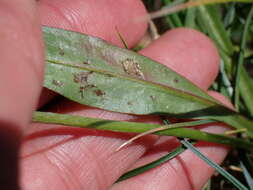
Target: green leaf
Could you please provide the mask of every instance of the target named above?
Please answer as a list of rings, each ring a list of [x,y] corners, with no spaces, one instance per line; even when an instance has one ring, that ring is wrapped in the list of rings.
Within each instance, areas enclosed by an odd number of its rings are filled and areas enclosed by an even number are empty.
[[[233,49],[231,45],[232,43],[228,32],[226,32],[224,25],[223,26],[222,21],[215,10],[214,6],[200,6],[196,8],[199,10],[199,19],[200,23],[198,24],[204,25],[202,28],[202,32],[207,32],[209,35],[216,43],[219,48],[220,54],[224,62],[225,68],[227,72],[228,77],[232,77],[232,65],[235,65],[234,64],[231,58],[232,58],[233,51],[230,51]],[[244,101],[245,104],[251,115],[253,115],[253,107],[251,106],[253,103],[253,83],[251,78],[245,69],[242,67],[240,72],[241,76],[240,77],[239,88],[241,96]]]
[[[239,181],[225,170],[220,166],[211,160],[209,159],[204,155],[196,148],[190,143],[186,140],[181,140],[180,142],[186,147],[190,150],[196,155],[204,161],[209,165],[214,168],[218,172],[233,184],[240,190],[248,190],[248,188],[246,187]]]
[[[167,23],[167,25],[171,27],[169,28],[183,27],[183,23],[182,23],[180,18],[178,14],[179,13],[175,13],[167,16],[165,16],[164,20],[165,22],[165,26]],[[173,1],[173,2],[170,0],[163,0],[163,2],[165,5],[165,9],[169,7],[171,7],[179,4],[183,2],[182,0]]]
[[[61,114],[45,112],[34,112],[32,120],[35,122],[45,123],[52,124],[57,124],[70,126],[82,128],[90,128],[100,130],[106,130],[118,132],[124,132],[141,133],[152,130],[152,129],[156,129],[162,126],[157,124],[152,124],[129,122],[125,122],[99,119],[65,114]],[[240,148],[246,150],[252,151],[253,147],[253,142],[251,142],[237,138],[232,137],[225,135],[213,134],[197,130],[186,128],[169,128],[169,129],[155,133],[156,135],[174,136],[184,138],[189,138],[195,140],[199,140],[218,143]],[[169,126],[175,126],[179,127],[180,125],[184,126],[184,123],[176,123]]]
[[[130,178],[138,175],[156,167],[172,159],[184,151],[186,148],[180,146],[176,148],[169,153],[162,157],[154,161],[147,164],[134,169],[122,175],[116,182],[116,183]]]
[[[185,25],[183,26],[192,28],[196,29],[198,28],[196,24],[197,9],[195,8],[190,8],[192,9],[187,9],[186,12],[185,21]]]
[[[47,63],[46,68],[44,86],[72,100],[83,104],[113,111],[120,112],[143,115],[148,114],[161,114],[182,117],[206,118],[224,122],[236,128],[247,128],[247,134],[253,138],[252,126],[252,122],[235,112],[223,106],[196,86],[189,81],[165,66],[149,59],[134,52],[116,47],[109,44],[100,39],[78,33],[52,28],[43,28],[46,50],[46,59]]]
[[[239,110],[239,106],[240,100],[239,102],[240,94],[240,86],[239,88],[240,82],[240,78],[241,78],[244,61],[244,57],[246,46],[246,40],[249,32],[249,28],[253,15],[253,6],[252,6],[248,15],[246,21],[243,32],[242,37],[240,48],[239,60],[237,66],[236,76],[235,91],[235,107],[238,111]]]
[[[251,190],[253,190],[253,179],[248,170],[242,161],[240,161],[240,167],[242,168],[244,176],[250,189]]]
[[[221,19],[217,13],[218,11],[216,6],[212,5],[207,5],[209,6],[198,6],[197,8],[199,12],[199,18],[201,22],[201,23],[205,24],[206,29],[211,37],[211,38],[215,40],[216,43],[222,51],[226,52],[228,55],[232,55],[233,53],[234,48],[232,43],[231,42],[229,37],[221,20]]]
[[[199,25],[201,26],[202,32],[203,32],[207,33],[210,37],[216,44],[219,49],[220,54],[222,59],[223,59],[225,66],[225,71],[226,69],[228,75],[231,76],[232,74],[232,65],[231,56],[233,55],[234,49],[233,45],[230,39],[229,34],[226,30],[223,23],[218,10],[217,5],[210,5],[208,6],[200,6],[196,7],[198,11],[198,17]]]

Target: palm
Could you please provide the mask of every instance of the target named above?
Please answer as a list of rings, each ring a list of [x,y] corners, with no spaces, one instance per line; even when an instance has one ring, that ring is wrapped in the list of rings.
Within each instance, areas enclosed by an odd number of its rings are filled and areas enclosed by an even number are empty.
[[[21,157],[21,174],[22,188],[27,189],[128,189],[200,189],[214,171],[203,162],[187,151],[169,162],[138,176],[114,185],[117,178],[130,169],[144,164],[156,159],[165,154],[178,144],[175,138],[169,137],[158,138],[154,136],[145,137],[129,146],[118,152],[114,151],[119,145],[132,135],[125,134],[73,128],[51,125],[33,124],[27,128],[26,138],[23,143]],[[37,3],[41,14],[41,19],[43,24],[86,33],[100,37],[114,44],[122,46],[115,30],[116,25],[126,41],[131,47],[145,34],[147,22],[136,22],[136,19],[146,14],[143,6],[139,0],[124,1],[104,0],[99,1],[87,0],[67,0],[61,1],[41,0]],[[178,29],[169,32],[140,52],[145,55],[165,64],[183,75],[203,89],[207,89],[214,79],[218,70],[219,59],[217,51],[210,41],[203,35],[195,31],[187,29]],[[148,122],[161,122],[159,118],[154,116],[139,117],[102,111],[97,109],[81,106],[66,100],[60,100],[48,110],[109,119]],[[224,147],[211,144],[199,143],[199,148],[214,161],[221,162],[225,156],[227,151]],[[39,85],[35,82],[34,87],[28,94],[35,94],[34,97],[23,97],[29,102],[34,99],[29,108],[30,110],[34,109],[36,97],[39,92]],[[214,126],[206,126],[205,130],[220,132],[226,129],[218,124]],[[27,114],[19,115],[23,123],[29,122],[21,118],[28,118],[32,111]],[[40,102],[47,102],[50,97],[43,95]],[[25,18],[23,27],[31,28]],[[22,35],[23,38],[31,38],[37,35],[31,36]],[[219,99],[223,99],[217,94],[211,93]],[[20,114],[22,110],[25,105],[20,107]],[[31,69],[27,69],[27,73],[31,73]],[[42,49],[36,46],[36,50]],[[39,59],[35,57],[33,61]]]

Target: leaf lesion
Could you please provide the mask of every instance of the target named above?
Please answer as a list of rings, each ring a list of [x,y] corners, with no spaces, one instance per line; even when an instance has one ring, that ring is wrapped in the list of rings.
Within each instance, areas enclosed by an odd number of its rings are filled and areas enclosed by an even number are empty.
[[[89,71],[87,72],[73,73],[73,79],[74,83],[76,83],[80,84],[79,88],[79,92],[82,99],[84,98],[84,91],[89,88],[94,88],[97,86],[93,84],[89,84],[88,79],[89,81],[89,78],[92,74],[94,72],[90,71]]]
[[[128,58],[122,61],[122,63],[124,72],[130,75],[138,77],[144,79],[144,75],[139,64],[134,60],[129,58]]]
[[[64,83],[62,81],[53,79],[52,82],[52,84],[58,87],[60,87],[64,85]]]

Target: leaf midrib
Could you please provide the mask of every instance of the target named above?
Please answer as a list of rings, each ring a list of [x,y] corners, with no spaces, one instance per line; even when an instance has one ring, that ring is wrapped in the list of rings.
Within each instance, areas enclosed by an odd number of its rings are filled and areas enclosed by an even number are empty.
[[[143,83],[141,84],[152,86],[156,88],[162,88],[163,90],[182,98],[185,99],[187,98],[190,102],[192,100],[199,103],[209,106],[221,106],[227,110],[231,112],[235,112],[231,110],[222,105],[204,98],[188,92],[178,89],[168,86],[158,83],[156,83],[152,81],[143,80],[139,78],[129,77],[126,75],[119,75],[115,73],[103,70],[87,67],[78,65],[65,63],[61,63],[56,61],[50,60],[45,60],[51,64],[62,65],[69,67],[76,68],[80,69],[97,73],[103,75],[109,75],[113,77],[119,78],[138,83]]]

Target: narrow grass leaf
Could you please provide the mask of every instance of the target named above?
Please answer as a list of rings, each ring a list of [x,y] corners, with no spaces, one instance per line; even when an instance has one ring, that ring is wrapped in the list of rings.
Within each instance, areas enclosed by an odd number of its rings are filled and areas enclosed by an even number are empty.
[[[223,60],[222,59],[220,66],[220,74],[221,78],[220,87],[219,86],[221,93],[223,90],[223,94],[224,94],[230,99],[232,98],[233,92],[234,90],[228,76],[227,75],[225,71],[224,64]]]
[[[208,5],[210,6],[198,6],[197,9],[199,11],[199,15],[198,19],[203,23],[207,31],[209,36],[214,40],[220,49],[220,50],[224,51],[227,55],[232,55],[234,50],[233,44],[231,42],[227,32],[225,29],[224,25],[218,13],[217,7],[213,5]]]
[[[224,27],[227,28],[232,24],[236,16],[235,3],[231,3],[231,4],[226,5],[230,7],[227,8],[227,10],[224,17]]]
[[[239,150],[239,156],[242,163],[243,161],[244,166],[248,169],[247,170],[251,175],[252,177],[253,171],[253,165],[252,156],[251,154],[246,152],[243,150]]]
[[[117,27],[115,27],[115,29],[120,40],[126,49],[129,49],[129,46],[128,46],[126,41],[125,41],[123,37],[119,31]]]
[[[232,183],[240,190],[248,190],[248,188],[246,187],[239,181],[225,170],[217,164],[209,159],[205,156],[196,148],[190,143],[186,140],[181,140],[180,142],[186,147],[190,150],[196,155],[204,161],[209,165],[212,167],[223,176]]]
[[[177,5],[164,9],[151,13],[149,18],[153,19],[165,16],[169,14],[170,14],[189,8],[196,7],[202,5],[214,4],[221,3],[235,2],[246,3],[250,3],[253,1],[251,0],[196,0],[194,1],[188,1],[188,2]]]
[[[240,167],[242,168],[244,176],[248,185],[250,190],[253,190],[253,179],[249,172],[242,161],[240,161]]]
[[[171,27],[169,28],[183,27],[183,24],[178,14],[179,13],[173,13],[175,14],[167,15],[165,18],[165,24],[169,25]],[[163,0],[164,4],[170,7],[172,6],[176,6],[174,5],[182,3],[182,0],[173,1],[173,2],[170,0]],[[169,7],[164,7],[167,8]]]
[[[129,122],[124,122],[108,120],[104,120],[93,118],[88,118],[84,117],[65,114],[61,114],[46,112],[34,112],[32,120],[35,122],[45,123],[52,124],[57,124],[76,127],[83,128],[93,128],[99,130],[106,130],[118,132],[123,132],[142,133],[149,130],[161,127],[161,125],[156,124],[152,124]],[[253,142],[251,142],[237,138],[224,135],[216,134],[209,133],[197,130],[186,128],[172,128],[164,131],[157,132],[156,135],[174,136],[184,138],[189,138],[195,140],[200,140],[209,142],[213,142],[227,145],[240,148],[246,150],[253,151]]]
[[[250,24],[253,16],[253,5],[247,17],[243,32],[242,37],[240,49],[238,65],[237,66],[236,78],[235,89],[235,94],[234,98],[235,98],[234,104],[236,109],[238,110],[239,108],[240,89],[239,84],[240,86],[240,78],[244,61],[245,50],[246,46],[246,40],[248,35],[249,29]]]
[[[239,84],[240,93],[243,100],[249,112],[251,117],[253,117],[253,84],[253,80],[252,78],[245,69],[242,66],[241,73]]]
[[[199,125],[205,125],[203,124],[213,123],[213,120],[199,120],[197,121],[184,122],[176,123],[169,123],[166,121],[164,121],[164,123],[165,125],[160,127],[149,130],[139,134],[128,140],[118,147],[116,150],[117,151],[121,150],[121,149],[129,144],[130,144],[134,141],[144,136],[148,135],[162,131],[169,129],[171,130],[171,129],[187,127],[191,127]]]
[[[206,184],[202,189],[203,190],[211,190],[211,179],[209,180],[208,181]]]
[[[184,25],[186,27],[188,27],[192,28],[197,29],[196,20],[197,13],[197,9],[195,8],[190,8],[192,9],[187,9],[185,20]]]
[[[201,23],[205,25],[206,26],[204,29],[209,35],[217,44],[219,48],[220,54],[224,63],[224,69],[222,70],[227,71],[225,75],[223,71],[223,76],[225,76],[226,74],[227,78],[231,78],[232,76],[232,67],[233,63],[231,58],[233,47],[231,50],[231,45],[228,44],[232,44],[231,40],[228,34],[229,33],[225,31],[225,28],[221,20],[217,15],[217,12],[210,10],[210,6],[201,6],[196,8],[199,9],[200,13],[200,17],[199,17],[202,21]],[[249,111],[252,117],[253,113],[253,107],[251,106],[253,103],[253,81],[245,69],[245,68],[241,67],[241,71],[240,72],[241,74],[239,82],[239,87],[240,93],[244,101],[245,105]],[[225,83],[224,83],[228,88],[228,94],[232,94],[230,93],[234,91],[229,87],[229,81],[224,78],[223,77]]]
[[[180,145],[179,147],[171,151],[171,152],[164,156],[150,163],[145,165],[132,170],[122,175],[116,182],[116,183],[130,178],[138,175],[156,167],[172,159],[181,153],[186,149]]]

